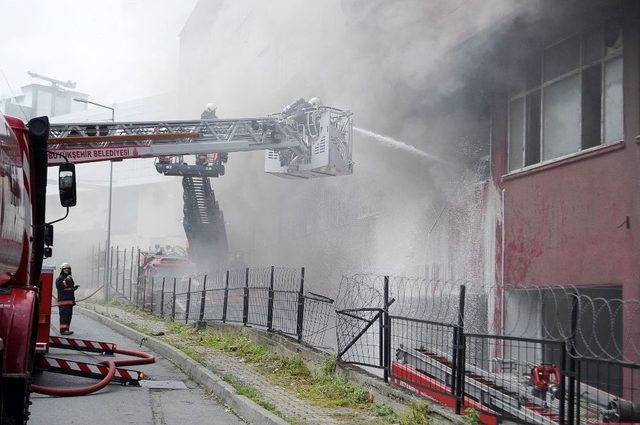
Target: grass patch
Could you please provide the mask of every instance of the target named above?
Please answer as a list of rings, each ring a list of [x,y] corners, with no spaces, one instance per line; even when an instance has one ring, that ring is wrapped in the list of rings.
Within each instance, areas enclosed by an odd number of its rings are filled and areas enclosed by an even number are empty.
[[[404,413],[399,416],[398,421],[399,425],[428,425],[431,423],[430,416],[431,409],[430,408],[430,403],[421,401],[412,403],[410,412]]]
[[[463,412],[465,421],[470,425],[477,425],[481,423],[480,418],[480,412],[473,408],[469,407],[463,410]]]
[[[248,335],[241,331],[213,332],[208,330],[198,331],[192,327],[180,324],[167,323],[167,333],[187,339],[189,343],[193,343],[225,352],[237,357],[250,364],[254,365],[264,375],[268,377],[276,384],[294,391],[299,397],[309,400],[322,407],[346,407],[358,409],[371,409],[373,397],[367,390],[360,386],[352,383],[345,377],[336,373],[337,360],[333,357],[328,357],[318,371],[314,373],[299,355],[289,356],[274,352],[263,346],[252,341]]]
[[[299,397],[322,407],[343,407],[367,411],[389,423],[397,423],[398,418],[391,407],[383,404],[374,404],[372,394],[361,386],[353,383],[337,371],[338,360],[334,357],[327,357],[318,370],[312,371],[300,355],[285,355],[277,353],[253,341],[246,332],[234,330],[219,332],[208,330],[196,330],[193,326],[165,320],[165,337],[160,337],[199,363],[205,363],[207,352],[201,348],[218,350],[229,354],[255,366],[258,371],[277,385],[292,391]],[[260,404],[254,389],[236,381],[231,375],[224,375],[239,394],[243,394]],[[139,315],[146,319],[157,321],[162,320],[135,306],[118,304],[119,308]],[[132,327],[148,334],[149,330],[137,324],[127,324]],[[421,425],[426,422],[415,422],[406,422],[407,425]],[[268,404],[263,406],[267,410],[274,406]],[[294,419],[286,418],[291,424]]]
[[[371,407],[373,399],[372,395],[365,389],[350,382],[346,377],[339,375],[318,373],[313,376],[309,382],[299,385],[297,390],[301,397],[308,399],[317,404],[324,407],[347,407],[359,409],[366,409]]]
[[[375,416],[380,417],[387,420],[387,422],[392,423],[396,423],[398,420],[397,416],[394,411],[389,405],[382,403],[375,403],[372,407],[372,411]]]
[[[223,375],[223,380],[228,383],[233,387],[237,394],[245,396],[267,410],[275,414],[280,417],[284,418],[284,415],[277,408],[274,404],[270,402],[263,399],[259,396],[254,388],[243,383],[236,379],[233,375],[227,373]]]

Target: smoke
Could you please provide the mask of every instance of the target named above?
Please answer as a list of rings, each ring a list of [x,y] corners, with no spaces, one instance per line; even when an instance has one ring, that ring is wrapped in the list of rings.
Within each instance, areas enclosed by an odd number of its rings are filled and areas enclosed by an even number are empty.
[[[180,88],[162,106],[172,113],[139,119],[197,118],[206,103],[214,102],[220,118],[262,116],[276,112],[296,98],[319,96],[325,104],[353,111],[357,127],[354,137],[354,175],[306,180],[287,180],[264,174],[264,153],[231,153],[225,176],[211,181],[225,218],[230,252],[251,265],[307,266],[308,288],[330,295],[335,291],[342,273],[363,272],[424,275],[428,263],[455,263],[456,274],[476,266],[471,262],[452,259],[487,254],[492,248],[483,248],[495,222],[482,217],[482,191],[477,183],[485,179],[489,140],[487,93],[501,76],[493,59],[494,28],[529,10],[534,1],[488,0],[395,0],[306,0],[199,0],[180,35]],[[165,183],[135,192],[135,209],[117,208],[113,219],[123,224],[136,221],[135,239],[164,245],[176,243],[181,233],[182,198],[178,182],[168,177]],[[114,195],[114,205],[124,206],[125,195]],[[142,161],[151,174],[155,173],[150,163]],[[119,237],[120,244],[137,243]]]
[[[488,252],[481,247],[495,222],[483,221],[478,182],[485,179],[489,140],[487,93],[499,75],[494,76],[492,29],[528,10],[534,2],[505,1],[328,0],[321,2],[239,0],[200,2],[181,38],[181,74],[183,103],[195,116],[206,102],[215,102],[221,117],[262,115],[277,111],[296,98],[319,96],[325,104],[353,110],[355,119],[354,175],[305,181],[282,180],[263,174],[263,153],[231,154],[226,176],[213,182],[220,205],[225,214],[231,251],[241,251],[249,264],[307,265],[308,279],[312,288],[331,294],[343,272],[424,274],[426,264]],[[444,208],[446,218],[433,228],[434,221]],[[465,269],[475,266],[459,260],[456,268]],[[466,45],[479,40],[483,42],[469,50]]]

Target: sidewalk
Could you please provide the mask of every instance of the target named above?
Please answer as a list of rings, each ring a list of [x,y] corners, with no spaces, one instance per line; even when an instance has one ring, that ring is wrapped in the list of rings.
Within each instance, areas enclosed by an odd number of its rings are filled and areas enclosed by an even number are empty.
[[[387,405],[378,403],[368,391],[339,377],[325,375],[320,371],[321,365],[306,364],[299,356],[285,356],[271,352],[253,343],[239,331],[219,332],[214,331],[196,332],[192,327],[163,321],[153,316],[128,307],[96,304],[86,304],[85,306],[135,329],[174,346],[232,385],[237,392],[247,396],[290,423],[299,424],[386,424],[400,423],[410,425],[427,423],[415,418],[415,412],[397,414]]]
[[[32,393],[31,417],[28,425],[45,425],[54,424],[77,425],[91,424],[96,425],[121,424],[150,425],[212,424],[227,425],[240,425],[245,422],[234,415],[229,408],[203,390],[170,362],[150,350],[144,350],[156,356],[156,363],[130,368],[143,371],[148,378],[147,385],[140,387],[113,384],[93,394],[79,397],[55,397]],[[139,347],[136,342],[117,333],[108,327],[90,318],[78,311],[73,318],[74,337],[113,342],[124,348],[135,349]],[[96,380],[45,372],[35,376],[35,382],[40,385],[60,387],[75,387],[94,383]],[[107,358],[98,354],[52,348],[49,355],[53,357],[96,363]],[[53,322],[57,324],[58,318],[54,309]]]

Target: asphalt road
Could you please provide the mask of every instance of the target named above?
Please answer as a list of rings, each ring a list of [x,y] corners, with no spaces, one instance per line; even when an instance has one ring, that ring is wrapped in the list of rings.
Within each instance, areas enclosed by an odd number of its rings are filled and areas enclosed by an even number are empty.
[[[243,424],[241,420],[212,397],[207,396],[202,390],[185,375],[168,361],[156,356],[156,363],[148,365],[134,366],[130,368],[143,370],[150,381],[166,381],[169,387],[184,387],[180,389],[164,389],[124,386],[113,384],[98,392],[87,396],[60,398],[37,394],[32,394],[31,418],[29,425],[85,424],[98,425],[119,425],[123,424],[150,425]],[[114,332],[109,328],[74,311],[72,326],[75,333],[72,337],[117,343],[122,348],[140,349],[134,342]],[[45,372],[36,378],[36,383],[49,386],[78,386],[96,381],[87,379]],[[104,358],[96,354],[87,354],[65,350],[52,349],[49,355],[63,358],[97,363]],[[57,326],[58,316],[52,314],[52,322]],[[57,335],[57,328],[51,333]],[[148,382],[153,386],[157,386],[152,382]]]

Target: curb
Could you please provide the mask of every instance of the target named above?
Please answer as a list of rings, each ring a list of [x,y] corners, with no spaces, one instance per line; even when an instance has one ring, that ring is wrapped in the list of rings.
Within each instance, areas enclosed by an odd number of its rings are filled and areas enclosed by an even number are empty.
[[[237,394],[234,388],[201,364],[190,358],[181,351],[166,343],[155,338],[139,332],[101,314],[82,307],[76,306],[80,313],[98,321],[124,336],[135,341],[142,346],[143,345],[170,361],[189,376],[192,380],[205,388],[210,390],[219,398],[227,404],[243,419],[252,424],[287,425],[286,421],[263,408],[245,396]]]

